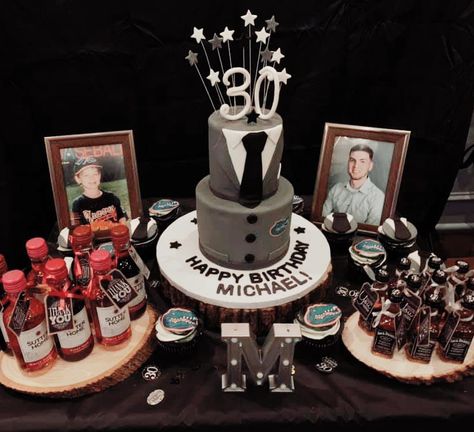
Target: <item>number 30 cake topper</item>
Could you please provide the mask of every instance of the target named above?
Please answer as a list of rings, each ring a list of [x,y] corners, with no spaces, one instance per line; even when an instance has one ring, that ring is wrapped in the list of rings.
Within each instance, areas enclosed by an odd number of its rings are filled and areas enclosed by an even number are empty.
[[[257,117],[264,120],[272,118],[277,109],[281,84],[286,84],[291,75],[286,72],[286,67],[279,72],[275,68],[285,56],[281,52],[280,48],[274,51],[268,50],[272,33],[276,32],[276,28],[279,24],[273,15],[270,19],[265,20],[266,24],[260,31],[253,31],[257,17],[248,10],[246,14],[241,17],[244,22],[244,28],[241,36],[242,44],[242,67],[233,67],[232,56],[230,42],[234,40],[233,35],[235,31],[230,29],[226,26],[219,38],[215,32],[213,38],[207,41],[204,35],[204,29],[194,27],[192,37],[201,47],[209,68],[208,85],[205,81],[198,65],[198,53],[189,50],[185,59],[189,61],[190,66],[194,66],[199,76],[214,110],[217,110],[213,99],[218,98],[220,116],[228,120],[238,120],[247,115],[250,123],[251,119]],[[205,44],[212,46],[212,52],[216,51],[218,62],[217,72],[212,68],[207,49]],[[273,96],[271,108],[266,106],[271,84],[273,84]],[[236,85],[236,78],[239,74],[243,80],[242,84]],[[227,47],[227,55],[221,56],[224,43]],[[259,45],[254,49],[252,54],[252,47],[255,43]],[[252,41],[252,33],[256,36],[256,40]],[[216,96],[211,96],[214,88]],[[257,114],[252,116],[253,109]],[[222,82],[219,76],[222,72]],[[261,102],[261,94],[263,94],[263,101]],[[248,39],[248,44],[244,43]]]

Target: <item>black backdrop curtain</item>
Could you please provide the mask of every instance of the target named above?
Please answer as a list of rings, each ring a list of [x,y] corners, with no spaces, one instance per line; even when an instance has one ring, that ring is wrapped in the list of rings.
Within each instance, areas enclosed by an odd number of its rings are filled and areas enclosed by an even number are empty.
[[[193,27],[203,27],[207,38],[229,26],[241,32],[241,17],[250,6],[260,27],[273,13],[280,24],[270,47],[280,47],[285,56],[284,65],[292,76],[282,93],[278,111],[284,117],[285,139],[282,174],[291,180],[298,194],[310,194],[313,190],[324,124],[328,122],[411,130],[412,134],[397,209],[425,231],[432,229],[438,220],[450,191],[461,159],[474,99],[474,6],[472,1],[321,0],[310,2],[227,2],[204,0],[194,2],[145,0],[111,1],[70,0],[42,1],[9,0],[0,4],[0,93],[2,110],[0,134],[1,239],[0,252],[6,255],[11,267],[25,264],[24,242],[32,236],[47,236],[55,220],[55,214],[43,136],[133,129],[142,197],[159,196],[191,196],[198,181],[208,173],[207,138],[207,118],[212,110],[196,73],[184,60],[187,50],[196,45],[190,37]]]

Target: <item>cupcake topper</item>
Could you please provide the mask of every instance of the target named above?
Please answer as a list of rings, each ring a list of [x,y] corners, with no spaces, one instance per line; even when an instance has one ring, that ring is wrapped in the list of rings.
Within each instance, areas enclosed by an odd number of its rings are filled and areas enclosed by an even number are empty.
[[[209,70],[207,77],[208,83],[205,82],[197,65],[197,54],[190,51],[186,58],[196,69],[214,110],[215,104],[207,85],[214,87],[217,97],[221,116],[227,120],[238,120],[246,116],[251,116],[250,122],[256,122],[257,118],[265,120],[273,117],[277,109],[279,98],[280,84],[286,84],[291,75],[287,73],[285,68],[278,72],[274,67],[280,63],[285,56],[279,47],[273,51],[269,49],[270,39],[279,24],[273,16],[265,21],[266,25],[262,26],[260,30],[253,31],[257,17],[248,9],[245,14],[241,16],[244,24],[244,30],[241,37],[244,42],[242,49],[242,66],[235,67],[232,58],[230,42],[235,40],[233,35],[235,31],[230,29],[226,26],[224,30],[218,34],[214,33],[212,38],[207,41],[204,35],[204,29],[195,27],[191,36],[201,47],[205,56]],[[218,67],[213,67],[204,42],[209,43],[218,60]],[[228,70],[221,55],[222,44],[227,44],[228,60]],[[273,93],[272,104],[270,108],[266,107],[270,85],[273,84]],[[252,43],[257,43],[256,56],[252,52]],[[239,99],[239,108],[236,101],[238,97],[243,99],[243,103]],[[260,100],[261,92],[263,96],[263,105]],[[241,84],[235,84],[239,79]],[[224,85],[224,92],[220,87]]]

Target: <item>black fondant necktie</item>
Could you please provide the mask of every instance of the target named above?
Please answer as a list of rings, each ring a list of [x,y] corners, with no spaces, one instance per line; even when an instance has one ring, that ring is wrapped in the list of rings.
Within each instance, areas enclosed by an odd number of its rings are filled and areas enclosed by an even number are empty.
[[[405,241],[410,239],[411,238],[411,234],[410,232],[404,223],[398,217],[394,217],[393,220],[394,220],[395,232],[395,239]]]
[[[256,206],[262,201],[262,192],[263,188],[262,183],[262,160],[261,155],[267,139],[267,134],[264,132],[259,132],[257,133],[251,133],[243,137],[242,141],[247,154],[246,155],[244,170],[241,182],[239,200],[240,204],[251,208]]]
[[[339,233],[344,233],[350,230],[351,226],[348,220],[347,215],[346,213],[333,213],[333,230]]]
[[[131,238],[135,241],[145,241],[148,237],[148,223],[150,220],[150,218],[145,216],[141,216],[139,219],[139,224],[132,234]]]

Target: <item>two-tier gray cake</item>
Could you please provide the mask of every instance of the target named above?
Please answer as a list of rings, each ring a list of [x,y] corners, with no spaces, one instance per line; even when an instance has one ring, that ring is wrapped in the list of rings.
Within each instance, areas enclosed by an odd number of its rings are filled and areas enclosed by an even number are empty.
[[[196,187],[196,203],[200,248],[203,254],[212,261],[226,267],[237,269],[255,269],[267,266],[277,261],[287,252],[289,244],[293,193],[292,183],[280,176],[281,159],[283,148],[283,125],[281,117],[277,113],[270,119],[249,124],[246,117],[237,121],[225,120],[217,110],[209,118],[209,150],[210,172]],[[245,146],[259,146],[258,152],[247,151]],[[249,157],[256,159],[248,162]]]

